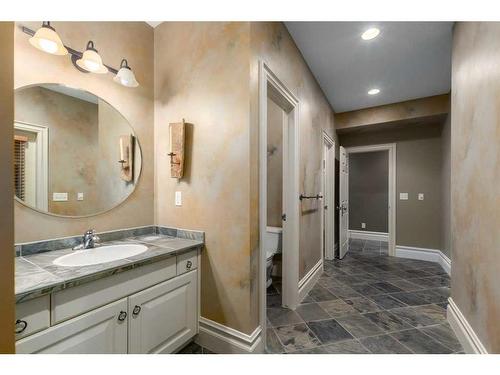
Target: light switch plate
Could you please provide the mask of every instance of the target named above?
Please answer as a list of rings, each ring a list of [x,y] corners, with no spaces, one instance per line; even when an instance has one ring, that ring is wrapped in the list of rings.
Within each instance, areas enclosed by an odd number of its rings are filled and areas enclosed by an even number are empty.
[[[424,193],[418,193],[418,200],[423,201],[424,199]]]
[[[402,200],[408,200],[408,193],[400,193],[399,195],[399,199]]]
[[[53,195],[53,201],[68,201],[68,193],[60,193],[54,192]]]
[[[361,223],[361,227],[362,229],[366,229],[366,223]]]
[[[175,194],[175,205],[178,206],[182,206],[182,195],[181,191],[176,191]]]
[[[84,199],[84,194],[83,192],[79,192],[78,194],[77,192],[77,200],[79,201],[83,201]]]

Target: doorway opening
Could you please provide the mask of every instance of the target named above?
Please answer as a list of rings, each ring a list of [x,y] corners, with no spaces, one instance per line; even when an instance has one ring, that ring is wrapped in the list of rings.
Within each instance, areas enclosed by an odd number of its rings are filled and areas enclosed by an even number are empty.
[[[396,144],[384,144],[382,145],[365,146],[346,148],[340,147],[340,194],[339,217],[340,244],[339,249],[339,258],[343,258],[349,250],[349,241],[359,240],[374,244],[381,243],[381,247],[373,246],[378,251],[387,251],[388,255],[395,256],[395,239],[396,217],[395,212],[396,206],[395,202],[396,180]]]
[[[266,318],[268,275],[268,252],[278,252],[277,245],[282,254],[277,259],[281,258],[280,266],[275,267],[271,258],[271,287],[273,271],[276,276],[281,268],[281,284],[277,278],[276,285],[280,290],[280,305],[293,310],[297,307],[299,300],[299,201],[299,153],[298,100],[292,92],[282,83],[265,63],[261,61],[259,69],[259,232],[260,262],[259,266],[260,326],[266,328]],[[265,328],[263,330],[263,340],[265,340]]]

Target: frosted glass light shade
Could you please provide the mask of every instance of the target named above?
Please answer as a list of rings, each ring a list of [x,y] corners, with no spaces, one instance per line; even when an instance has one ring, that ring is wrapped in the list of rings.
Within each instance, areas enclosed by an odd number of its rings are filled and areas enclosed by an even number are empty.
[[[94,73],[101,74],[105,74],[108,72],[108,68],[102,64],[102,59],[98,53],[94,48],[93,41],[88,41],[87,48],[84,52],[81,58],[76,61],[76,64],[81,68],[89,72]]]
[[[41,28],[37,30],[34,36],[29,39],[30,44],[36,48],[40,50],[51,54],[58,55],[64,55],[69,54],[67,50],[64,46],[60,38],[53,27],[51,27],[49,22],[44,22]]]
[[[134,74],[130,67],[128,65],[127,60],[123,59],[120,66],[120,69],[114,78],[113,77],[114,81],[124,86],[129,87],[135,87],[139,86],[139,84],[136,79]]]

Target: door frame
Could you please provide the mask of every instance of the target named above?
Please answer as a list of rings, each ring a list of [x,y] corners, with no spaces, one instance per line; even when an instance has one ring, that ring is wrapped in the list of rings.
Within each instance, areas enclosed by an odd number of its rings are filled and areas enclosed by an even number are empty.
[[[299,301],[299,236],[300,205],[299,196],[300,192],[299,183],[300,140],[299,121],[299,100],[278,78],[262,59],[259,63],[259,256],[259,293],[260,309],[259,320],[264,333],[266,325],[266,251],[263,245],[267,226],[267,101],[269,97],[278,104],[287,114],[287,139],[283,140],[284,159],[283,190],[283,211],[288,216],[282,230],[283,241],[282,272],[283,277],[282,294],[282,303],[290,308],[295,309]]]
[[[346,147],[346,151],[347,155],[354,153],[361,153],[381,151],[388,151],[388,168],[389,166],[388,181],[389,196],[388,203],[388,238],[389,236],[388,253],[391,256],[395,256],[396,238],[396,143],[389,143],[383,144],[349,147]],[[350,204],[348,201],[348,207],[350,210]]]
[[[36,134],[37,155],[36,186],[36,206],[35,208],[43,212],[48,212],[48,185],[49,163],[48,147],[49,131],[49,127],[20,121],[14,121],[14,129],[27,132],[34,133]],[[16,197],[15,197],[18,202],[25,204],[25,203]]]
[[[324,232],[325,239],[324,243],[327,244],[327,235],[326,230],[329,228],[332,241],[332,245],[330,249],[322,248],[322,255],[324,259],[333,260],[335,256],[335,223],[336,225],[335,216],[335,141],[323,129],[322,134],[323,155],[322,162],[322,186],[325,190],[322,195],[326,196],[328,189],[329,199],[329,210],[324,210],[326,198],[322,205],[322,235]],[[326,161],[327,155],[325,152],[325,147],[331,148],[331,153],[332,159],[330,164]],[[330,168],[331,177],[329,186],[327,186],[328,178],[325,182],[328,164]],[[328,215],[331,225],[327,225],[324,218]],[[322,240],[322,247],[324,246]]]

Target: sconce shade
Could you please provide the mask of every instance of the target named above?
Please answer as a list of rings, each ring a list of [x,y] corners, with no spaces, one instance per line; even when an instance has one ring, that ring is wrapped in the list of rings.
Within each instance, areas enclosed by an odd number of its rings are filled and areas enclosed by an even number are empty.
[[[37,30],[35,34],[29,40],[30,44],[36,48],[47,53],[58,55],[64,55],[69,54],[67,50],[64,46],[60,38],[53,27],[50,24],[50,22],[43,22],[42,27]]]
[[[115,82],[127,87],[135,87],[139,86],[139,84],[136,79],[134,74],[130,67],[129,67],[126,59],[123,59],[120,66],[120,69],[114,78],[113,78]]]
[[[90,40],[87,45],[87,49],[84,52],[81,58],[76,61],[76,64],[81,68],[89,72],[94,73],[101,74],[105,74],[108,72],[108,68],[102,64],[102,59],[94,47],[94,43]]]

